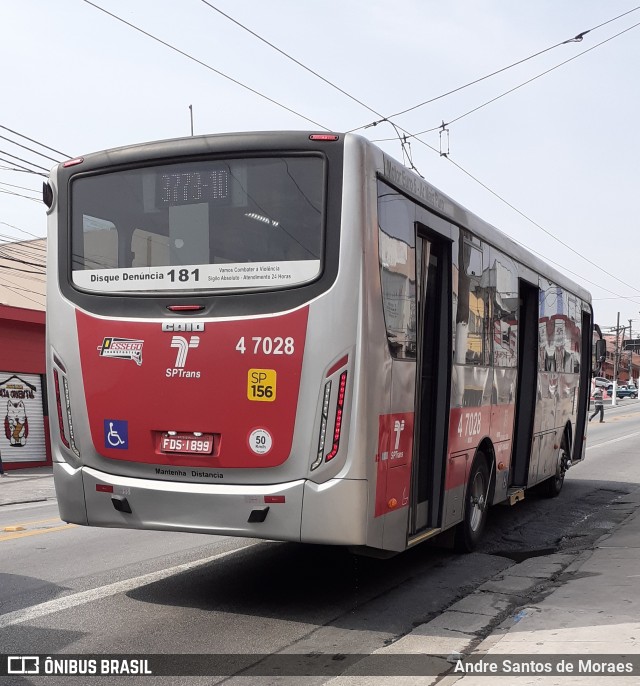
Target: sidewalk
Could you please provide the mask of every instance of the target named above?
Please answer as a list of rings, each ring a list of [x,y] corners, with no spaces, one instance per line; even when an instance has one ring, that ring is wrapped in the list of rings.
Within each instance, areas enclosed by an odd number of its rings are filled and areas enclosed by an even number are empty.
[[[0,478],[0,506],[22,503],[43,501],[55,498],[55,492],[52,471],[52,466],[5,471],[6,478]]]
[[[640,511],[636,511],[618,528],[598,541],[594,550],[585,551],[565,569],[556,588],[540,602],[527,606],[500,626],[474,650],[473,654],[510,658],[528,656],[541,663],[549,662],[550,655],[552,665],[573,654],[587,662],[590,658],[599,662],[634,663],[634,676],[626,676],[622,673],[596,672],[589,666],[579,674],[579,664],[572,675],[544,675],[520,677],[513,675],[499,679],[503,682],[549,685],[560,683],[564,686],[602,681],[608,684],[638,684],[640,671]],[[441,683],[468,686],[487,685],[487,677],[469,675],[447,677]]]

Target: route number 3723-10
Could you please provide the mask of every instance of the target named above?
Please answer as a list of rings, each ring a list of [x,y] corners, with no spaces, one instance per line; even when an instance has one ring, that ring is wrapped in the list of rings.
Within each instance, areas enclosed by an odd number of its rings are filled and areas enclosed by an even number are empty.
[[[235,349],[242,354],[248,352],[255,355],[259,354],[270,355],[293,355],[295,351],[295,345],[293,337],[254,337],[247,339],[243,336],[237,342]]]
[[[466,437],[478,435],[481,433],[482,416],[481,412],[477,411],[475,412],[463,412],[460,416],[457,432],[459,437],[465,436]]]

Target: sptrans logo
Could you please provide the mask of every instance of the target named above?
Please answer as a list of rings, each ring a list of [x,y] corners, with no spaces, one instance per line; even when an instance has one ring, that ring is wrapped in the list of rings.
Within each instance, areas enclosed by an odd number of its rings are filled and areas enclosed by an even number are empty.
[[[200,336],[190,336],[188,341],[184,336],[173,336],[171,342],[171,348],[177,348],[175,366],[172,368],[167,368],[165,373],[167,378],[200,378],[202,372],[198,371],[190,371],[185,369],[188,354],[190,349],[199,347],[200,341]]]
[[[138,366],[142,366],[142,354],[144,341],[139,339],[132,339],[113,337],[104,337],[102,345],[97,348],[101,357],[117,358],[122,359],[129,359],[135,361]]]
[[[394,432],[396,436],[395,439],[394,451],[392,453],[392,457],[395,457],[394,453],[398,453],[400,443],[401,435],[404,430],[405,426],[405,420],[395,420],[394,425]]]

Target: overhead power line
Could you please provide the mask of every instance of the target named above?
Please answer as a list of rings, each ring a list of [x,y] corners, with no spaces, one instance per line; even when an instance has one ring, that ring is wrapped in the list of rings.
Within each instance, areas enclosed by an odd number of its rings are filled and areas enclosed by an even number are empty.
[[[49,170],[42,166],[25,159],[12,154],[4,150],[0,150],[0,154],[1,153],[19,161],[46,172]]]
[[[5,166],[0,166],[0,170],[14,172],[25,173],[29,173],[36,174],[42,176],[48,176],[47,174],[36,172],[25,167],[20,166],[20,168],[15,166],[11,167]],[[15,164],[1,157],[0,156],[0,160],[8,164]]]
[[[397,137],[401,143],[404,157],[410,168],[420,175],[414,164],[407,142],[407,137],[413,138],[425,133],[442,128],[446,124],[415,134],[400,135],[399,130],[405,131],[393,124],[390,120],[424,105],[447,96],[505,71],[568,43],[582,41],[585,35],[640,9],[639,6],[578,34],[572,38],[565,40],[462,86],[434,98],[385,118],[381,121],[388,121],[395,127]],[[224,12],[207,0],[201,0],[202,3],[238,26],[285,57],[321,80],[325,83],[378,116],[382,116],[367,105],[310,68],[254,31]],[[474,112],[508,94],[568,63],[640,25],[636,24],[601,42],[510,90],[458,117],[451,122],[456,121]],[[484,184],[470,174],[447,156],[446,157],[457,167],[517,212],[544,232],[559,240],[543,227],[535,222]],[[608,275],[613,276],[594,262],[579,253],[566,243],[558,241],[563,245],[568,248],[591,264],[598,267]],[[423,141],[419,141],[434,151],[440,152]],[[633,287],[618,279],[622,284]]]
[[[0,220],[0,224],[7,226],[30,236],[36,239],[41,239],[45,237],[39,236],[33,233],[28,231],[9,223]],[[36,249],[45,249],[38,246],[30,246],[31,248]],[[33,240],[28,242],[33,243]],[[28,241],[22,241],[25,243]]]
[[[219,14],[235,24],[288,59],[318,78],[328,85],[363,107],[373,113],[382,118],[380,122],[386,121],[399,115],[426,104],[426,102],[399,113],[385,117],[365,103],[327,79],[292,56],[228,14],[224,12],[207,0],[201,0],[201,2]],[[639,6],[628,11],[602,23],[578,34],[572,38],[566,40],[553,46],[551,46],[530,56],[465,85],[441,95],[427,102],[431,102],[463,89],[478,82],[486,79],[545,53],[553,49],[571,42],[577,42],[582,41],[585,35],[600,28],[639,9]],[[492,100],[457,118],[459,119],[511,92],[517,89],[513,89]],[[412,137],[422,134],[411,134],[403,129],[402,130]],[[441,127],[437,127],[434,129],[430,129],[421,133],[429,132]],[[555,67],[556,68],[572,60],[568,60]],[[521,84],[518,88],[526,84]],[[545,74],[541,74],[537,78]]]
[[[640,26],[639,22],[610,37],[574,56],[552,67],[514,87],[460,115],[439,125],[433,127],[419,132],[408,137],[415,137],[436,131],[448,126],[476,112],[490,104],[506,96],[561,67],[575,60],[618,37]],[[377,139],[377,142],[390,141],[395,140],[395,138],[390,138],[386,139]]]
[[[25,260],[21,262],[17,262],[18,264],[23,264],[26,266],[32,267],[40,273],[44,274],[46,269],[46,264],[44,256],[31,255],[31,260]],[[16,262],[12,257],[13,251],[12,246],[12,242],[5,243],[1,243],[0,247],[8,247],[12,254],[1,253],[0,260],[6,260],[10,262]],[[29,255],[24,255],[25,257],[29,257]]]
[[[4,260],[17,263],[22,264],[29,266],[45,267],[45,262],[37,263],[32,261],[24,260],[18,258],[4,252],[0,252],[0,260]]]
[[[0,250],[6,249],[9,250],[9,256],[21,256],[28,259],[30,265],[39,268],[46,268],[46,247],[33,246],[16,239],[16,236],[5,234],[0,234],[0,239],[3,239],[0,243]]]
[[[36,150],[27,146],[21,144],[11,139],[11,138],[0,135],[0,139],[6,140],[13,145],[29,151],[44,158],[59,164],[60,160],[59,159],[55,159]]]
[[[39,172],[19,164],[6,159],[7,158],[0,157],[0,161],[10,164],[15,165],[11,168],[8,168],[8,170],[18,172],[25,172],[45,177],[48,177],[48,174],[43,172]]]
[[[329,128],[298,112],[228,75],[197,58],[124,19],[115,14],[110,12],[89,0],[82,0],[87,4],[115,19],[144,35],[198,64],[265,100],[323,129],[329,132]]]
[[[597,29],[640,9],[640,5],[626,12],[615,17],[592,28],[582,32],[571,38],[551,46],[531,55],[460,86],[410,107],[387,116],[380,121],[369,124],[364,126],[374,126],[387,120],[393,119],[407,113],[446,97],[490,78],[557,48],[561,46],[574,42],[581,42],[585,35]],[[353,131],[366,127],[362,126],[351,130]]]
[[[23,190],[24,190],[38,194],[40,192],[37,190],[32,188],[26,187],[21,186],[5,182],[0,182],[0,185],[18,189]]]
[[[383,115],[374,109],[307,66],[255,32],[206,0],[200,0],[207,6],[220,14],[244,30],[282,55],[321,80],[328,85],[379,117],[383,117]],[[404,129],[393,125],[402,149],[404,158],[409,161],[410,168],[419,174],[419,172],[411,160],[411,155],[406,138],[400,135],[399,129],[405,133],[409,133]],[[424,145],[430,146],[422,141]],[[431,148],[435,151],[438,152],[435,148]]]
[[[1,193],[18,197],[36,202],[41,202],[41,199],[13,191],[7,190],[0,188],[0,193]]]
[[[15,237],[8,237],[14,239],[6,243],[0,243],[0,260],[6,260],[10,262],[14,262],[28,266],[37,268],[45,269],[46,265],[46,255],[33,253],[24,250],[16,249],[16,245],[20,246],[20,242],[15,243]],[[22,257],[26,259],[20,259]]]
[[[639,291],[638,297],[640,297],[640,293],[639,289],[621,279],[602,267],[602,266],[586,257],[570,245],[560,239],[505,199],[453,160],[447,155],[446,159],[465,174],[521,216],[549,236],[578,256],[610,277],[635,291]]]
[[[50,151],[58,154],[67,159],[74,157],[53,148],[38,141],[18,132],[7,127],[3,125],[0,125],[0,128],[31,142],[36,144]]]
[[[97,5],[89,0],[82,0],[87,4],[180,54],[262,98],[328,131],[328,128],[293,110],[238,81],[178,48]],[[382,119],[386,121],[445,97],[525,62],[567,43],[581,41],[586,34],[639,9],[639,6],[628,11],[560,43],[545,49],[469,83]],[[285,52],[205,0],[201,0],[204,4],[236,24],[248,32],[327,84],[378,116],[382,116],[378,112],[292,57]],[[511,208],[540,229],[555,238],[553,235],[495,192],[448,157],[449,161]],[[412,134],[400,127],[396,127],[406,134],[404,138],[398,135],[404,152],[406,148],[406,137],[413,137],[427,147],[440,154],[435,148],[418,138],[419,134]],[[595,266],[608,275],[635,290],[636,289],[602,268],[563,242],[559,241],[579,256]],[[571,61],[637,26],[635,25],[553,68],[544,73],[548,72]],[[526,84],[523,84],[474,109],[473,112]],[[408,153],[409,164],[416,170]],[[469,115],[471,111],[457,118]],[[537,78],[545,74],[539,74]],[[536,79],[530,79],[527,83]]]
[[[282,55],[319,79],[331,87],[379,117],[383,117],[383,115],[372,108],[368,105],[307,66],[257,33],[218,8],[206,0],[200,0],[208,7],[226,18],[244,30]]]
[[[10,286],[5,282],[8,281],[6,275],[3,282],[0,286],[5,288],[15,294],[22,297],[27,300],[41,306],[44,304],[24,294],[28,292],[37,296],[46,301],[46,297],[44,294],[25,288],[22,286],[15,283],[15,281],[10,281],[16,288]]]
[[[0,269],[22,273],[30,274],[36,276],[42,276],[46,275],[46,271],[34,271],[0,264]],[[0,258],[0,262],[3,259],[7,258]]]

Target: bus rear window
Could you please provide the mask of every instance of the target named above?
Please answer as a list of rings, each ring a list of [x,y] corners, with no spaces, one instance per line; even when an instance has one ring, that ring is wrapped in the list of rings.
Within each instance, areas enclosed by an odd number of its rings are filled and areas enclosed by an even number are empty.
[[[72,224],[72,282],[80,289],[101,292],[264,289],[280,288],[309,282],[321,275],[324,238],[324,168],[322,158],[313,155],[182,163],[99,174],[74,179],[71,188]]]

